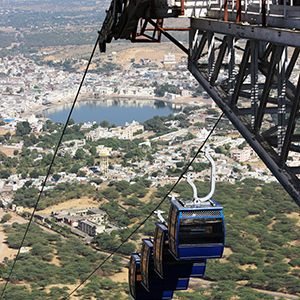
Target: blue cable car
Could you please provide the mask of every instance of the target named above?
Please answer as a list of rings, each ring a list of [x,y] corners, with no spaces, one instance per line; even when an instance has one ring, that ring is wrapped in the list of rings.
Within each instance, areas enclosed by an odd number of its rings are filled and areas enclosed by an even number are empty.
[[[170,278],[174,280],[178,277],[177,282],[176,290],[188,289],[189,279],[191,277],[203,278],[206,267],[206,260],[204,259],[193,262],[176,260],[170,252],[169,250],[168,235],[168,229],[166,225],[162,223],[156,223],[156,227],[154,239],[154,268],[158,275],[162,278]]]
[[[179,260],[189,260],[213,258],[218,258],[222,257],[225,239],[225,230],[223,210],[222,206],[215,201],[211,200],[213,204],[209,204],[201,207],[197,206],[195,207],[185,206],[175,199],[172,199],[169,215],[169,248],[174,257]]]
[[[225,228],[223,208],[219,203],[211,198],[215,189],[215,165],[213,160],[209,153],[208,147],[205,152],[205,156],[211,162],[211,189],[208,195],[202,198],[197,197],[197,189],[189,176],[187,179],[193,190],[194,198],[191,202],[178,201],[172,196],[168,222],[169,246],[170,251],[177,260],[191,260],[215,258],[221,258],[223,253],[225,240]]]
[[[143,239],[142,249],[141,254],[141,266],[142,284],[147,291],[152,295],[153,299],[172,299],[174,290],[175,290],[174,284],[170,284],[170,282],[162,279],[158,276],[154,270],[153,251],[153,242],[149,239]]]
[[[137,253],[132,253],[131,256],[129,266],[129,274],[128,272],[129,280],[129,287],[130,293],[133,298],[133,299],[142,300],[152,300],[153,298],[149,292],[143,287],[141,283],[142,279],[141,272],[141,259],[139,254]]]
[[[154,269],[153,250],[153,242],[149,239],[143,239],[143,242],[141,256],[141,266],[142,284],[148,292],[152,295],[153,299],[172,299],[174,291],[179,286],[186,285],[185,283],[186,279],[183,279],[183,283],[180,279],[178,284],[178,277],[174,278],[172,277],[163,279],[157,275]]]

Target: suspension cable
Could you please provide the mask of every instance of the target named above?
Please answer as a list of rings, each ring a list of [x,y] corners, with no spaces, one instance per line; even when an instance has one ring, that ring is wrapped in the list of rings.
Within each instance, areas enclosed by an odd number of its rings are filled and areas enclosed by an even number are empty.
[[[21,249],[24,243],[35,213],[43,193],[45,187],[52,170],[53,165],[64,135],[67,128],[76,103],[78,98],[86,76],[88,72],[91,62],[98,44],[99,38],[99,34],[96,41],[91,54],[87,65],[82,78],[72,105],[65,123],[59,140],[57,144],[50,164],[45,177],[42,183],[40,192],[36,201],[24,234],[19,248],[11,268],[9,274],[8,278],[7,278],[3,289],[1,293],[1,299],[3,299],[8,283],[12,275],[15,265],[19,258]]]
[[[129,240],[130,240],[133,235],[146,223],[153,214],[163,203],[169,196],[184,176],[199,154],[202,150],[205,145],[223,117],[224,113],[222,113],[219,117],[211,130],[208,134],[206,138],[199,148],[194,156],[186,166],[183,171],[174,184],[163,198],[148,215],[126,238],[125,240],[121,242],[117,248],[110,254],[98,265],[96,267],[84,280],[65,297],[62,299],[67,299],[78,290],[81,286],[85,284],[85,282],[91,278],[97,271],[100,268],[114,255],[118,252],[121,247]]]

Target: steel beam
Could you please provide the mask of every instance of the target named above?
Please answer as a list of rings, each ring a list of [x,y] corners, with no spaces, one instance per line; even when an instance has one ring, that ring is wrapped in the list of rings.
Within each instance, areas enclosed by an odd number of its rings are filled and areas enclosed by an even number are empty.
[[[286,72],[286,79],[288,80],[290,78],[292,71],[299,56],[300,50],[300,48],[295,48],[289,64],[287,67]]]
[[[294,18],[278,17],[270,15],[266,16],[267,18],[267,22],[265,22],[263,16],[263,11],[254,13],[252,13],[248,11],[246,12],[242,12],[241,17],[242,21],[245,22],[255,24],[262,24],[262,26],[264,26],[276,28],[289,28],[293,29],[294,28],[299,29],[300,25],[299,18]],[[208,10],[207,17],[214,19],[221,19],[223,14],[224,16],[225,14],[225,10]],[[236,13],[233,9],[233,11],[229,11],[227,14],[227,21],[231,21],[234,22],[236,18]]]
[[[214,71],[215,63],[215,37],[213,32],[208,32],[208,75],[210,80],[211,78],[211,77]]]
[[[255,121],[255,117],[257,114],[259,102],[258,96],[259,97],[258,92],[259,94],[258,85],[258,54],[259,47],[258,49],[259,42],[254,40],[250,40],[252,41],[247,41],[250,43],[251,47],[251,63],[250,67],[251,79],[251,106],[252,112],[251,123],[251,127],[254,128]]]
[[[239,97],[240,95],[241,89],[244,79],[246,72],[246,70],[250,55],[250,42],[247,42],[244,53],[243,54],[242,60],[239,68],[239,72],[237,76],[236,81],[235,87],[233,95],[231,99],[231,106],[236,105]]]
[[[273,52],[271,58],[271,62],[269,65],[268,71],[265,84],[264,87],[262,96],[260,100],[260,104],[257,113],[256,117],[255,115],[254,130],[257,134],[258,133],[261,127],[269,95],[273,81],[273,78],[276,70],[276,66],[278,63],[280,59],[283,50],[283,46],[275,46],[274,44],[273,48]]]
[[[209,31],[236,37],[237,38],[251,39],[279,44],[287,46],[300,47],[300,31],[289,30],[287,29],[262,27],[258,25],[238,24],[231,22],[223,22],[219,20],[204,18],[191,18],[191,27],[196,30],[197,29],[204,31]]]
[[[282,55],[278,63],[277,71],[278,75],[277,74],[278,79],[277,82],[278,104],[278,110],[277,114],[278,122],[277,139],[278,137],[277,144],[277,149],[278,153],[280,153],[282,148],[286,126],[286,70],[287,54],[287,50],[286,46],[283,50]]]
[[[227,47],[228,40],[227,36],[225,36],[221,44],[219,52],[217,58],[214,70],[213,71],[210,80],[210,82],[213,86],[217,79],[223,62]]]
[[[221,109],[232,123],[238,130],[255,151],[270,170],[299,206],[300,206],[300,181],[293,171],[285,165],[281,167],[278,164],[278,157],[274,150],[273,152],[272,147],[268,147],[268,143],[260,136],[251,132],[250,128],[250,124],[245,123],[238,117],[219,92],[215,87],[210,84],[208,79],[200,71],[196,62],[189,60],[188,67],[191,72],[197,80],[204,88],[207,92]]]
[[[149,24],[150,24],[160,32],[178,47],[184,52],[188,55],[189,53],[188,49],[175,38],[170,34],[167,32],[161,27],[151,19],[148,19]]]
[[[292,109],[291,110],[288,122],[288,124],[282,148],[280,158],[280,165],[283,165],[287,159],[289,153],[289,149],[291,145],[292,140],[292,136],[295,129],[296,120],[300,105],[300,77],[299,75],[297,89],[294,100]]]
[[[228,40],[227,45],[228,43],[228,54],[227,58],[228,62],[228,82],[227,86],[228,94],[228,101],[232,101],[232,97],[234,92],[235,72],[235,61],[236,59],[235,54],[234,41],[234,37],[231,36],[227,36]]]
[[[191,55],[193,60],[197,61],[198,60],[199,60],[203,51],[205,45],[207,41],[207,34],[205,33],[203,33],[201,39],[199,43],[197,43],[198,38],[198,34],[197,33],[194,35],[193,42],[196,45],[192,45],[193,54]],[[197,40],[194,40],[195,39]]]

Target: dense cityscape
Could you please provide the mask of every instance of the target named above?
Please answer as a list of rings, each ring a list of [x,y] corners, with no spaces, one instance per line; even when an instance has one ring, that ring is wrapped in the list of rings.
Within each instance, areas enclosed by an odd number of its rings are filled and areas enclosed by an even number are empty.
[[[163,116],[156,116],[144,121],[130,121],[120,125],[113,124],[108,117],[99,122],[92,120],[81,122],[71,119],[69,123],[42,196],[34,216],[34,220],[23,247],[12,279],[7,290],[7,299],[58,299],[64,297],[119,245],[167,193],[206,138],[221,113],[214,103],[187,71],[185,56],[168,44],[164,43],[148,53],[143,45],[138,45],[134,56],[130,45],[119,44],[111,51],[96,57],[92,64],[80,96],[78,107],[90,101],[100,111],[102,106],[170,107],[174,113]],[[46,9],[44,18],[36,19],[36,27],[29,27],[37,1],[31,1],[33,9],[30,13],[12,2],[3,4],[0,12],[9,22],[7,28],[1,23],[0,37],[5,41],[0,50],[0,238],[0,286],[4,284],[45,178],[64,125],[48,118],[49,113],[70,107],[87,63],[86,41],[79,46],[65,46],[69,54],[64,53],[60,45],[35,46],[28,51],[28,35],[34,35],[50,28],[65,30],[66,26],[80,27],[82,19],[86,36],[94,29],[89,20],[96,19],[94,10],[99,1],[88,1],[84,14],[70,20],[69,15],[81,6],[75,1],[75,7],[58,18]],[[178,299],[299,299],[299,232],[291,229],[300,227],[298,214],[290,199],[254,152],[224,116],[207,144],[216,164],[217,198],[225,208],[228,234],[224,257],[216,262],[210,262],[205,279],[190,281],[191,292],[176,293]],[[140,238],[153,234],[154,215],[118,252],[108,263],[102,267],[72,299],[129,299],[127,280],[128,255],[138,249]],[[202,151],[189,170],[200,194],[205,194],[209,188],[210,166]],[[173,193],[177,198],[190,199],[193,195],[190,187],[183,179]],[[19,29],[13,21],[19,14],[28,16]],[[168,207],[167,200],[161,208],[167,215]],[[52,5],[45,1],[45,8]],[[65,5],[57,1],[56,5]]]
[[[193,152],[205,139],[211,126],[219,114],[212,101],[207,101],[205,94],[198,97],[191,98],[193,103],[199,103],[198,107],[191,104],[172,116],[149,120],[142,124],[135,122],[111,128],[108,121],[101,125],[92,122],[70,125],[70,130],[75,129],[76,138],[64,141],[59,151],[60,156],[68,156],[75,159],[86,154],[91,156],[91,163],[80,168],[75,172],[58,172],[59,180],[52,179],[51,189],[63,182],[88,182],[92,176],[107,182],[124,180],[129,182],[136,177],[144,177],[151,181],[153,186],[163,185],[174,182],[185,164],[190,160]],[[0,129],[4,133],[1,145],[1,151],[8,153],[11,160],[17,160],[20,153],[27,151],[35,156],[34,161],[44,160],[47,155],[53,153],[53,144],[49,145],[41,142],[45,137],[51,135],[47,130],[48,126],[56,126],[46,119],[31,114],[36,107],[38,113],[42,106],[58,105],[61,99],[66,99],[72,95],[73,79],[79,81],[80,74],[58,70],[44,66],[36,66],[25,58],[17,57],[14,64],[10,59],[2,65],[2,100],[2,125]],[[217,180],[232,182],[249,178],[258,178],[268,182],[274,180],[264,167],[260,166],[257,158],[243,140],[229,125],[228,121],[224,121],[223,125],[209,143],[217,165]],[[164,72],[173,79],[168,83],[163,81],[161,87],[173,89],[175,93],[165,92],[159,99],[166,99],[168,105],[172,105],[171,99],[186,99],[185,95],[190,94],[194,83],[183,87],[184,81],[182,72],[177,79],[176,75],[182,67],[173,56],[171,67],[163,61],[161,68],[152,66],[151,70],[142,65],[130,74],[127,70],[120,72],[118,65],[114,65],[117,70],[107,69],[107,81],[99,81],[99,74],[93,73],[87,80],[86,90],[93,90],[94,95],[99,92],[108,96],[118,96],[120,92],[128,97],[132,97],[131,101],[138,102],[140,97],[153,96],[153,103],[157,93],[161,93],[162,88],[153,86],[149,95],[137,92],[135,95],[127,90],[114,84],[127,74],[128,82],[122,84],[134,90],[134,83],[141,84],[145,80],[138,81],[138,75],[160,74]],[[0,186],[5,195],[2,200],[6,207],[12,203],[14,192],[23,187],[30,180],[32,185],[38,189],[43,179],[42,173],[32,178],[32,173],[19,173],[11,174],[11,169],[2,168]],[[117,142],[132,141],[136,143],[136,152],[107,146],[108,140]],[[207,164],[205,168],[195,169],[193,173],[195,179],[204,180],[209,176],[210,169]],[[112,94],[107,94],[106,82],[119,91]],[[187,83],[192,81],[187,79],[188,74],[184,73]],[[157,78],[151,75],[153,84]],[[205,160],[200,158],[200,162],[205,163]],[[227,135],[223,137],[226,129]]]

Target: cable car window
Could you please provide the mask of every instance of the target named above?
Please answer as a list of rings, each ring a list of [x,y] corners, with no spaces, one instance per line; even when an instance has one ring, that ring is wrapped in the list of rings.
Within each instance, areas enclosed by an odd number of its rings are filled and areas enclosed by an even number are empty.
[[[158,258],[159,256],[160,251],[159,253],[160,250],[160,247],[156,247],[155,250],[155,257]]]
[[[157,249],[158,251],[161,245],[162,239],[162,231],[158,230],[157,229],[158,233],[156,234],[155,245],[155,250],[157,254]]]
[[[162,236],[163,232],[159,230],[157,230],[158,232],[156,236],[155,243],[155,257],[159,259],[160,250],[162,241]]]
[[[134,290],[135,282],[135,271],[134,273],[135,266],[135,262],[132,258],[130,264],[130,283],[132,292]]]
[[[141,268],[142,278],[144,283],[147,284],[148,280],[148,264],[149,260],[148,253],[148,249],[147,247],[143,245],[142,254],[142,263]]]
[[[170,239],[171,237],[175,238],[176,225],[177,217],[177,212],[173,207],[172,209],[170,219]]]
[[[161,269],[160,266],[161,268],[162,258],[162,254],[163,250],[162,252],[163,246],[163,232],[161,232],[161,234],[159,242],[159,248],[157,249],[158,251],[158,265],[159,269]]]
[[[175,223],[176,219],[176,212],[177,214],[176,208],[175,210],[172,206],[171,208],[170,215],[169,220],[170,218],[170,223],[173,224]]]
[[[201,219],[193,218],[189,219],[180,219],[179,238],[179,244],[196,244],[217,243],[223,243],[224,239],[223,227],[223,223],[222,219]]]
[[[145,252],[146,252],[146,250],[143,254],[142,264],[142,268],[141,268],[143,273],[145,273],[147,268],[147,256]]]

